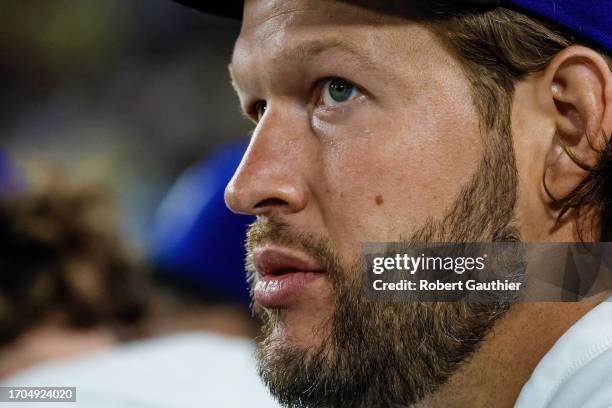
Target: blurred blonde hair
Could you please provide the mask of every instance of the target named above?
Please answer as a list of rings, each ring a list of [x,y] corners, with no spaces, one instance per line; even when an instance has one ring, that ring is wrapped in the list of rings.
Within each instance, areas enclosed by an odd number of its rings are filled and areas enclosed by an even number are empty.
[[[0,276],[0,344],[9,343],[30,329],[50,321],[76,328],[110,327],[121,333],[127,333],[143,318],[146,307],[143,274],[138,265],[127,253],[123,242],[114,227],[114,218],[110,205],[109,195],[102,189],[94,186],[75,188],[64,185],[57,185],[45,190],[25,193],[5,199],[0,202]]]

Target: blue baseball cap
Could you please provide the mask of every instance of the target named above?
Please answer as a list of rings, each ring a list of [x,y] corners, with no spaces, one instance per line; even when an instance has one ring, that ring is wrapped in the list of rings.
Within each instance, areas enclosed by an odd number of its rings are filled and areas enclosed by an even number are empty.
[[[501,6],[516,10],[532,16],[547,20],[573,32],[577,36],[608,51],[612,51],[612,2],[608,0],[457,0],[450,2],[454,6],[476,9],[489,9]],[[240,20],[243,13],[243,0],[212,1],[208,0],[175,0],[179,2],[207,13]]]
[[[150,254],[162,277],[187,284],[193,291],[214,296],[214,300],[248,305],[250,299],[244,264],[246,252],[245,247],[245,238],[248,225],[254,221],[254,217],[235,214],[228,210],[224,201],[224,190],[236,170],[247,147],[248,143],[242,141],[226,145],[209,155],[207,159],[186,170],[173,185],[159,207],[154,225],[150,250]]]

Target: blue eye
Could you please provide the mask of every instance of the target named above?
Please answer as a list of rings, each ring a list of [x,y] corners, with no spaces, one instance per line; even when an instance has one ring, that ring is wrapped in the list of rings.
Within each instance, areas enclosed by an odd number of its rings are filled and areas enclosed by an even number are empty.
[[[352,99],[358,95],[358,88],[353,84],[340,78],[331,78],[323,84],[322,92],[320,101],[323,105],[334,106]]]

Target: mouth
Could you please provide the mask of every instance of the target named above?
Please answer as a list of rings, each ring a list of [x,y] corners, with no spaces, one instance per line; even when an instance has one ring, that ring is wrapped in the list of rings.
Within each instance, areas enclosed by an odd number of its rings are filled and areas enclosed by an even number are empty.
[[[287,306],[299,300],[312,282],[325,276],[326,272],[316,261],[302,252],[283,247],[267,245],[254,249],[253,254],[253,262],[258,274],[258,278],[253,291],[254,300],[263,307],[276,308]]]

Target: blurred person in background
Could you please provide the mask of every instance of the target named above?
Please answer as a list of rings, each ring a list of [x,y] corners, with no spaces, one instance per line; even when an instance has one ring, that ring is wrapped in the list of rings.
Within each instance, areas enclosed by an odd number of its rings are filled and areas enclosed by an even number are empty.
[[[127,255],[117,234],[112,227],[112,215],[107,209],[104,191],[94,188],[73,189],[59,185],[42,192],[24,192],[3,195],[0,204],[0,308],[0,380],[27,368],[49,361],[73,358],[113,346],[121,341],[138,336],[138,326],[145,313],[145,301],[142,295],[142,273]],[[12,178],[3,180],[3,186],[12,185]]]
[[[223,193],[246,148],[245,143],[235,143],[218,150],[205,161],[187,170],[174,185],[160,207],[152,236],[151,256],[155,263],[152,290],[148,291],[151,306],[144,325],[149,338],[133,342],[78,360],[40,366],[9,379],[3,385],[26,386],[76,386],[78,407],[203,407],[228,408],[257,407],[266,408],[278,406],[257,377],[252,339],[258,328],[248,313],[249,296],[244,268],[244,234],[253,217],[233,215],[224,205]],[[74,407],[74,403],[65,403],[67,407]]]
[[[248,225],[254,221],[254,217],[234,214],[230,212],[224,204],[223,191],[246,149],[247,141],[239,141],[227,145],[217,150],[205,160],[191,167],[180,176],[162,202],[157,212],[151,245],[151,257],[155,266],[153,284],[157,301],[153,306],[153,331],[175,330],[180,326],[193,329],[199,328],[224,334],[251,337],[255,337],[258,328],[249,311],[250,299],[244,264],[245,254],[244,237]]]

